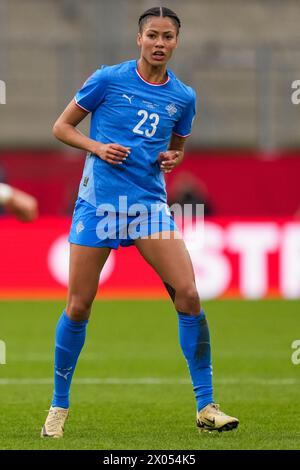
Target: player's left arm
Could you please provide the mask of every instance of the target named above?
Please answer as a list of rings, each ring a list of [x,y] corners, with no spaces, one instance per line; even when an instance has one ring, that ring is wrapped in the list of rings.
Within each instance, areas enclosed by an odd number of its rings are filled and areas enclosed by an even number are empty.
[[[177,166],[182,162],[184,155],[184,147],[187,137],[183,137],[173,133],[169,145],[168,150],[159,154],[158,160],[160,164],[160,169],[165,173],[169,173]]]

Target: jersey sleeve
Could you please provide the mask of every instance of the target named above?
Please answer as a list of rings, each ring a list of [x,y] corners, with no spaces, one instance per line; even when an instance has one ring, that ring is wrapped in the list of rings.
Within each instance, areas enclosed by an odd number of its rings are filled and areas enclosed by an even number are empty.
[[[99,69],[90,76],[83,85],[81,89],[77,92],[74,98],[77,105],[84,110],[88,112],[93,112],[101,103],[104,99],[107,85],[107,74],[102,67],[102,69]]]
[[[191,88],[191,98],[184,109],[179,119],[175,125],[173,129],[173,134],[183,137],[188,137],[191,133],[193,121],[195,117],[196,111],[196,95],[195,91]]]

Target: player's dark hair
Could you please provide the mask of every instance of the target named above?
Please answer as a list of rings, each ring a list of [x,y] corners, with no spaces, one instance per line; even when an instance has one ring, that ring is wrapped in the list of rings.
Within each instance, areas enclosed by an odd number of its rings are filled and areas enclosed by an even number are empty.
[[[177,35],[179,32],[179,30],[181,26],[181,23],[179,18],[175,12],[168,8],[164,7],[154,7],[145,11],[139,18],[138,24],[139,26],[139,30],[140,34],[142,33],[144,25],[151,16],[160,17],[169,17],[172,21],[176,27],[177,31]]]

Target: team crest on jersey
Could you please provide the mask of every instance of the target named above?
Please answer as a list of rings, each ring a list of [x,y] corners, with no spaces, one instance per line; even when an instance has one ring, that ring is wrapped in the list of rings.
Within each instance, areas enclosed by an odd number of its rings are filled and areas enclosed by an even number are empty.
[[[171,104],[168,104],[165,108],[171,118],[175,113],[176,115],[177,110],[176,105],[173,103],[169,103]]]

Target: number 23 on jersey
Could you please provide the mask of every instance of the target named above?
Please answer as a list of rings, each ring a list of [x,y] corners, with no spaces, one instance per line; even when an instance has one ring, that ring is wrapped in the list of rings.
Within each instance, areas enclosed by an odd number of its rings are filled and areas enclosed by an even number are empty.
[[[139,135],[145,135],[148,137],[152,137],[156,132],[159,121],[159,116],[157,113],[153,113],[149,114],[146,110],[142,109],[140,109],[136,115],[141,116],[141,119],[133,129],[133,132]],[[144,124],[148,127],[147,128],[143,130],[141,128]]]

